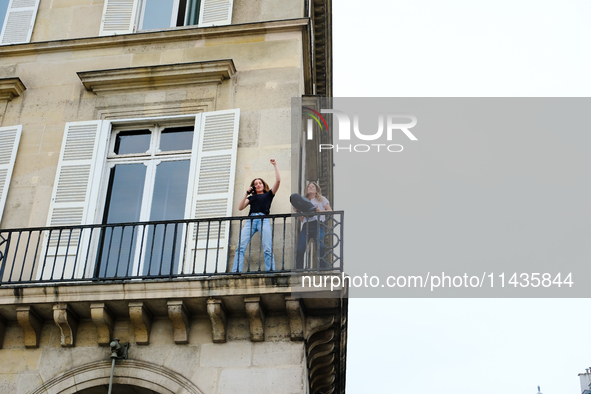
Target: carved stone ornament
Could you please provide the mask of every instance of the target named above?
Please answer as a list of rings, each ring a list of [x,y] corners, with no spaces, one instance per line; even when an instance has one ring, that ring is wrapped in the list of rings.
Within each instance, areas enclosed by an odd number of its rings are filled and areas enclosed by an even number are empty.
[[[61,336],[60,341],[62,346],[66,347],[70,347],[74,346],[78,325],[79,319],[76,313],[65,303],[58,303],[53,306],[53,314],[56,325],[60,328]]]
[[[113,334],[114,320],[112,315],[104,303],[91,303],[90,306],[91,317],[93,322],[97,328],[98,336],[98,344],[101,346],[109,346]]]
[[[225,307],[220,299],[209,299],[207,302],[207,310],[212,326],[212,335],[214,343],[226,343],[226,333],[227,317]]]
[[[135,338],[136,344],[141,345],[149,345],[149,339],[151,327],[152,319],[152,314],[143,301],[138,302],[129,302],[129,309],[130,319],[134,328]]]
[[[180,344],[187,344],[189,341],[189,320],[187,311],[182,300],[173,300],[167,302],[168,308],[168,314],[173,326],[173,336],[175,343]]]

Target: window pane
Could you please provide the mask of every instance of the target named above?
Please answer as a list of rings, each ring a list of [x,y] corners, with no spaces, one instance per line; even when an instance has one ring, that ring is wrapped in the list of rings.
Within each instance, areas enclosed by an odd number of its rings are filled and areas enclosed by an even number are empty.
[[[160,143],[160,151],[190,150],[192,146],[194,130],[194,126],[187,126],[187,127],[165,128],[162,132]]]
[[[184,218],[190,163],[189,159],[184,161],[174,161],[162,162],[157,166],[150,217],[150,221],[175,220]],[[163,225],[150,226],[147,240],[143,275],[149,275],[170,274],[171,268],[171,262],[173,262],[173,274],[177,270],[180,254],[184,225],[169,224]]]
[[[7,10],[8,6],[9,0],[0,0],[0,32],[2,29],[3,25]]]
[[[179,3],[179,7],[177,21],[176,26],[184,26],[185,22],[185,11],[187,7],[187,5],[186,0],[180,0]]]
[[[112,169],[107,198],[106,210],[104,224],[114,223],[135,222],[139,221],[146,171],[146,166],[142,164],[125,164],[117,165]],[[142,228],[124,227],[105,228],[101,235],[100,260],[99,269],[97,273],[99,277],[131,276],[137,238],[137,234]]]
[[[123,131],[118,133],[115,142],[114,153],[117,154],[144,153],[149,150],[151,134],[150,130],[138,130],[134,131]]]
[[[142,24],[142,30],[158,29],[171,27],[171,19],[174,0],[145,0],[144,17]]]
[[[199,18],[200,0],[188,0],[186,23],[187,26],[196,25],[198,24]]]

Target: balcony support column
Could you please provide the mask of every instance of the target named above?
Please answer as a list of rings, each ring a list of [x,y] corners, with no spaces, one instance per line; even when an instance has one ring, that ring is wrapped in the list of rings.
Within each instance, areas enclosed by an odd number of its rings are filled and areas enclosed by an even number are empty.
[[[149,345],[149,341],[152,319],[152,314],[143,301],[138,302],[129,302],[129,313],[131,322],[134,328],[135,340],[137,345]]]
[[[25,347],[30,348],[37,348],[39,345],[40,337],[42,326],[42,321],[34,311],[30,305],[16,307],[17,320],[23,331]]]
[[[109,346],[112,336],[114,324],[114,319],[112,315],[104,303],[91,303],[90,306],[91,316],[92,320],[95,325],[97,329],[98,335],[98,344],[101,346]]]
[[[212,334],[214,343],[226,343],[226,336],[227,314],[224,306],[222,300],[218,299],[208,299],[207,304],[207,310],[212,326]]]
[[[182,300],[173,300],[167,302],[168,310],[168,314],[173,326],[173,336],[175,343],[180,344],[185,344],[189,343],[188,336],[189,338],[189,329],[190,325],[187,310]]]
[[[300,299],[296,298],[286,297],[286,310],[289,321],[290,329],[290,337],[292,341],[302,341],[305,335],[304,331],[305,325],[305,317],[301,303]]]
[[[247,315],[249,320],[250,326],[250,331],[251,341],[256,342],[262,342],[265,338],[264,334],[265,326],[265,310],[260,297],[245,297],[244,301]]]
[[[53,305],[53,315],[55,323],[60,328],[61,336],[60,341],[62,347],[73,347],[75,342],[75,338],[77,331],[79,319],[76,313],[69,307],[67,303],[59,303]]]

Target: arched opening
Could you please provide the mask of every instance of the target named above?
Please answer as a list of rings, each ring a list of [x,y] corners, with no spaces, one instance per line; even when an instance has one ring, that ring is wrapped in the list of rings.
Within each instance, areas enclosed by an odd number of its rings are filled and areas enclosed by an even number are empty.
[[[193,382],[181,375],[165,367],[143,361],[127,359],[119,361],[115,368],[113,378],[113,394],[204,394]],[[111,360],[104,360],[83,365],[70,370],[65,373],[60,374],[46,382],[30,394],[107,394],[111,368]]]
[[[161,394],[152,390],[140,387],[130,385],[114,384],[112,388],[112,394]],[[101,385],[81,390],[75,394],[108,394],[108,386]]]

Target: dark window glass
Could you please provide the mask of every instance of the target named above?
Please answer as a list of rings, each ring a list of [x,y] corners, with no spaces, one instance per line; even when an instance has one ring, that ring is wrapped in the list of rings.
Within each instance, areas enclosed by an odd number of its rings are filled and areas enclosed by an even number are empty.
[[[186,127],[181,127],[167,128],[162,131],[160,143],[160,151],[191,150],[192,146],[194,131],[194,126],[188,126]]]
[[[162,162],[157,166],[150,216],[150,221],[175,220],[184,218],[190,163],[189,159],[184,161],[172,161]],[[151,226],[148,231],[143,274],[150,275],[171,274],[171,263],[173,263],[172,270],[174,274],[177,270],[180,254],[182,239],[183,225],[170,224]]]
[[[146,171],[146,166],[140,162],[139,164],[128,164],[116,165],[111,171],[110,182],[107,197],[107,209],[104,220],[105,224],[132,222],[139,222]],[[132,274],[132,268],[134,260],[138,228],[131,226],[125,228],[119,227],[106,227],[101,234],[101,244],[98,277],[128,276]]]
[[[199,20],[199,11],[201,3],[201,0],[188,0],[187,15],[185,24],[188,26],[195,25],[197,25]]]
[[[149,150],[150,146],[151,133],[150,130],[136,130],[134,131],[122,131],[117,134],[115,144],[114,153],[117,154],[144,153]]]

